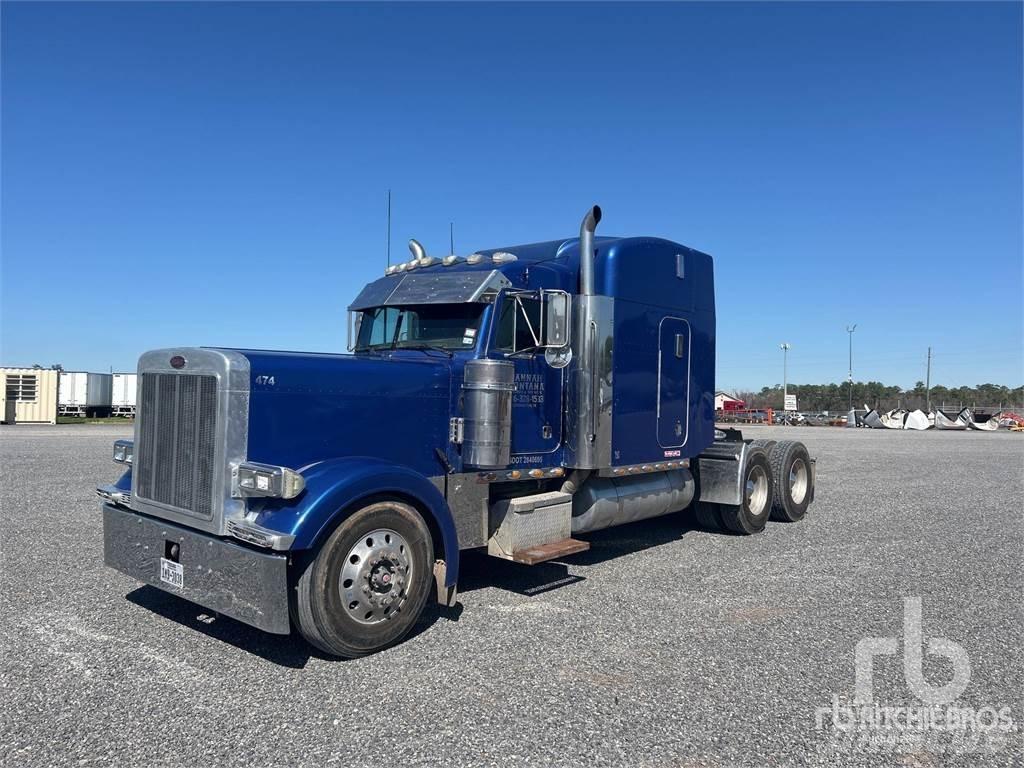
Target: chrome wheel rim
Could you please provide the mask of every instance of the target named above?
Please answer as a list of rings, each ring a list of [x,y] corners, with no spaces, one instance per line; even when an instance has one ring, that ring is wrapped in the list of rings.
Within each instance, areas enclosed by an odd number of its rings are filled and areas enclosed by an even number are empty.
[[[804,460],[798,458],[793,463],[790,469],[789,478],[789,484],[790,496],[794,503],[798,505],[802,503],[807,493],[809,482],[809,474],[807,466]]]
[[[362,536],[347,554],[340,573],[338,586],[345,610],[349,617],[362,625],[374,625],[388,620],[401,610],[407,599],[413,573],[408,542],[399,534],[392,529],[377,529]]]
[[[763,514],[767,505],[768,495],[768,477],[763,467],[756,465],[748,473],[745,485],[745,499],[747,508],[753,516],[757,517]]]

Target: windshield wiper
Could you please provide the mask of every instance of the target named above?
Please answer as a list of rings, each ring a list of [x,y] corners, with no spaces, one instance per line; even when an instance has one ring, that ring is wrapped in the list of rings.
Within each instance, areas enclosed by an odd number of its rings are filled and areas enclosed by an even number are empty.
[[[453,353],[451,350],[438,346],[427,344],[404,344],[393,347],[393,349],[400,350],[407,349],[421,351],[437,351],[443,353],[449,358],[453,358]]]

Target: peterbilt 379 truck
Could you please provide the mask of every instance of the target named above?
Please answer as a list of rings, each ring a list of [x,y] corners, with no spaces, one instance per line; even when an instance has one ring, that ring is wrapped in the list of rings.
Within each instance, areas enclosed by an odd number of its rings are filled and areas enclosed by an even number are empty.
[[[690,509],[701,525],[742,534],[759,533],[769,519],[799,521],[814,497],[814,463],[800,442],[748,441],[735,431],[717,431],[714,422],[715,314],[712,258],[665,239],[595,237],[601,211],[596,205],[584,218],[577,238],[434,258],[411,240],[412,258],[365,287],[349,307],[350,354],[318,354],[223,348],[170,348],[141,356],[134,440],[117,440],[113,458],[127,470],[115,484],[101,488],[105,563],[132,577],[269,632],[286,634],[294,630],[327,654],[352,658],[401,641],[432,597],[449,606],[456,598],[461,552],[472,548],[525,566],[585,551],[590,531]]]

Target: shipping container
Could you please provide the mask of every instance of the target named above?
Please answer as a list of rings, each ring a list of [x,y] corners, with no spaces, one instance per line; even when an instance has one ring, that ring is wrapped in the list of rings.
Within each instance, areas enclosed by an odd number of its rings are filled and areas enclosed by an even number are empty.
[[[58,415],[90,417],[102,417],[110,415],[112,399],[112,375],[108,373],[68,372],[60,372],[58,402]]]
[[[137,373],[114,373],[112,381],[112,415],[130,417],[134,417],[136,408]]]
[[[0,368],[0,394],[3,398],[0,408],[0,418],[6,424],[21,423],[56,423],[59,379],[57,370],[25,368]]]

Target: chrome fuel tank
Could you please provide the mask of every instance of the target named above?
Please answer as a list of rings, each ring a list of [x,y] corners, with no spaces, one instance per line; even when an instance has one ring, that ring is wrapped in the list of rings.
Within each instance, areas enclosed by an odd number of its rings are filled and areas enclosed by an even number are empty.
[[[695,482],[688,468],[672,471],[618,478],[591,476],[573,497],[572,533],[582,533],[672,513],[684,509],[692,501],[695,491]]]

